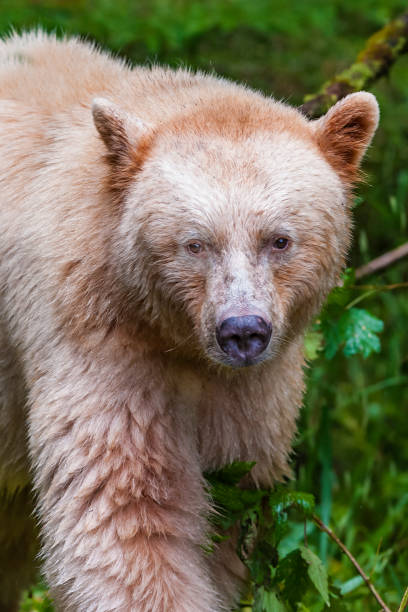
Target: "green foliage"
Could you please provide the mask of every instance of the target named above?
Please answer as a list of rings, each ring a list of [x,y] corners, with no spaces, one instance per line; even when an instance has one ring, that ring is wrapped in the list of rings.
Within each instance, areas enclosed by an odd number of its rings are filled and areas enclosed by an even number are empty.
[[[263,586],[258,588],[255,599],[252,608],[253,612],[285,612],[285,607],[279,600],[277,596],[274,592],[266,590]]]
[[[53,612],[54,608],[51,599],[48,595],[47,588],[41,581],[29,591],[24,592],[19,612]]]
[[[214,487],[220,484],[229,485],[236,485],[241,481],[243,477],[247,475],[255,464],[255,462],[235,462],[207,475],[207,479]]]
[[[329,296],[320,318],[306,338],[306,354],[309,359],[315,359],[318,355],[318,351],[322,346],[322,341],[324,337],[324,354],[327,359],[331,360],[342,346],[345,357],[360,354],[365,358],[374,352],[379,353],[381,348],[380,340],[377,334],[383,331],[384,326],[383,321],[363,309],[352,307],[361,300],[361,295],[351,301],[355,279],[354,270],[349,268],[344,273],[342,286],[334,289]]]
[[[299,548],[302,557],[308,566],[308,575],[311,581],[321,596],[324,602],[329,606],[329,596],[327,570],[318,556],[313,553],[311,549],[304,546]]]
[[[321,598],[323,604],[330,605],[327,570],[317,555],[308,547],[301,544],[286,554],[282,553],[281,544],[290,527],[290,516],[294,513],[297,520],[305,521],[312,518],[315,504],[312,495],[279,488],[275,490],[250,490],[240,487],[237,478],[226,485],[222,472],[206,475],[210,486],[210,491],[217,513],[213,515],[212,521],[215,528],[226,537],[225,531],[234,525],[238,525],[239,529],[237,546],[238,554],[249,570],[251,581],[251,604],[253,612],[298,609],[298,605]],[[251,466],[247,463],[235,463],[226,468],[226,473],[246,475]]]
[[[356,308],[352,308],[345,311],[337,321],[329,318],[324,318],[323,329],[325,340],[325,355],[329,360],[334,356],[343,344],[343,353],[346,357],[358,354],[368,357],[373,352],[380,352],[381,345],[377,333],[382,331],[384,326],[382,321],[365,310]]]
[[[254,463],[245,462],[232,464],[217,472],[207,475],[207,480],[211,487],[210,493],[216,504],[216,509],[220,511],[214,520],[223,530],[227,530],[231,526],[246,513],[252,513],[257,511],[263,498],[263,492],[256,489],[239,489],[235,486],[253,467]]]

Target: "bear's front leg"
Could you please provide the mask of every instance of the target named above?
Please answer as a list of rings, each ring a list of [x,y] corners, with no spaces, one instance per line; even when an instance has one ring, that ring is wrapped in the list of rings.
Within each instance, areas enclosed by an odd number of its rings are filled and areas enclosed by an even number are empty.
[[[101,360],[70,359],[60,354],[37,379],[32,390],[30,417],[30,441],[42,534],[46,576],[58,610],[82,612],[212,612],[221,609],[210,581],[200,547],[205,541],[206,501],[190,428],[166,403],[164,390],[152,366],[130,363],[126,367]]]

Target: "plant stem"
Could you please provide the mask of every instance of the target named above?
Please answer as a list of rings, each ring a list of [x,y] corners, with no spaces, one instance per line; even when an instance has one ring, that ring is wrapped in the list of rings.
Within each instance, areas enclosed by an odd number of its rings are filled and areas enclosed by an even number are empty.
[[[403,596],[403,598],[398,609],[398,612],[404,612],[404,611],[408,604],[408,587],[407,587]]]
[[[358,290],[362,290],[366,292],[360,295],[353,300],[348,304],[347,303],[346,309],[349,310],[357,304],[367,298],[382,291],[390,291],[395,289],[404,288],[408,288],[408,282],[399,283],[387,285],[354,285],[350,286],[351,289]]]
[[[382,612],[391,612],[390,608],[384,602],[372,583],[369,577],[365,573],[357,561],[352,554],[333,531],[329,527],[324,524],[318,516],[314,514],[312,518],[316,525],[330,537],[339,547],[342,551],[349,559],[354,566],[381,607]]]
[[[375,290],[370,290],[368,291],[362,295],[360,295],[347,305],[346,308],[348,310],[355,306],[355,305],[368,297],[378,292]]]
[[[401,288],[408,288],[408,282],[400,282],[402,283],[397,283],[385,285],[350,285],[349,287],[354,290],[359,290],[376,292],[385,291],[389,291]]]

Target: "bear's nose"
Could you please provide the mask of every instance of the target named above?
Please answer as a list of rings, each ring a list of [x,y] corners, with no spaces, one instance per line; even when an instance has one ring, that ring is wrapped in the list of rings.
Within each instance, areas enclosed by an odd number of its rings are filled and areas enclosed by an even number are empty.
[[[258,356],[265,350],[268,345],[271,335],[272,328],[271,324],[266,322],[262,317],[253,315],[226,318],[217,328],[216,333],[217,341],[223,352],[227,354],[233,361],[234,365],[250,365],[254,360]]]

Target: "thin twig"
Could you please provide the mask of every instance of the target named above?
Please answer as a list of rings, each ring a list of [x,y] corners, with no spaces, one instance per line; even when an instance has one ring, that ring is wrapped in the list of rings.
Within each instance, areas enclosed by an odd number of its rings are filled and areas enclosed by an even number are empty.
[[[408,587],[407,587],[403,596],[403,598],[398,609],[398,612],[404,612],[408,604]]]
[[[403,282],[399,283],[379,285],[350,285],[349,288],[355,290],[371,291],[374,292],[389,291],[402,288],[408,288],[408,282]]]
[[[400,259],[404,257],[408,256],[408,243],[404,243],[404,244],[376,258],[367,264],[356,269],[355,275],[357,280],[358,279],[378,271],[387,267],[391,265]]]
[[[354,566],[381,607],[384,612],[391,612],[390,608],[384,602],[372,583],[369,577],[365,573],[357,561],[352,554],[333,531],[329,527],[325,525],[317,515],[313,515],[312,518],[316,525],[330,537],[346,555]]]
[[[308,547],[307,527],[307,522],[308,521],[304,520],[304,541],[305,547]]]
[[[347,303],[346,309],[349,310],[362,301],[367,298],[377,293],[378,292],[374,290],[370,290],[360,295],[349,303],[348,305]]]
[[[346,309],[349,310],[357,304],[369,297],[382,291],[389,291],[402,288],[408,288],[408,282],[397,283],[386,285],[350,285],[349,288],[355,290],[362,290],[365,292],[361,295],[360,295],[347,304]]]

